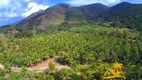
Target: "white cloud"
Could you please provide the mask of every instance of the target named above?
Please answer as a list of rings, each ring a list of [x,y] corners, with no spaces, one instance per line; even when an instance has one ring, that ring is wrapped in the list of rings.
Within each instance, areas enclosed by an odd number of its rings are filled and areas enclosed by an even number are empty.
[[[47,9],[49,6],[45,6],[40,4],[38,4],[34,2],[30,2],[29,4],[28,2],[28,8],[24,10],[27,11],[23,13],[22,16],[26,17],[32,14],[33,13],[37,12],[38,11]]]
[[[30,2],[30,0],[23,0],[26,2]]]
[[[0,18],[10,18],[17,17],[19,15],[13,12],[3,12],[5,13],[0,13]]]
[[[7,6],[10,0],[0,0],[0,8],[3,8]]]
[[[36,6],[39,5],[34,2],[31,2],[28,4],[28,8],[31,8]]]
[[[114,3],[117,3],[121,1],[119,0],[88,0],[90,1],[86,0],[69,0],[69,3],[75,5],[82,5],[94,3],[101,3],[106,5]]]
[[[10,6],[6,7],[6,11],[8,11],[15,12],[20,10],[21,12],[22,7],[23,9],[22,3],[18,2],[13,3],[15,4],[9,5]],[[12,3],[12,2],[11,1],[11,3]]]
[[[19,16],[15,13],[8,13],[6,16],[10,18],[16,17]]]
[[[119,1],[117,0],[106,0],[109,2],[113,3]]]

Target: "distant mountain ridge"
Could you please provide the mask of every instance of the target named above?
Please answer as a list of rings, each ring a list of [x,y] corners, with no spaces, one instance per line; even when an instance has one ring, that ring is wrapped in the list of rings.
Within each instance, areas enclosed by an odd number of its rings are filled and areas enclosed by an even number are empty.
[[[142,30],[142,22],[141,24],[142,20],[142,4],[131,4],[127,2],[123,2],[121,3],[120,3],[112,7],[111,7],[106,11],[99,15],[97,19],[103,22],[113,22],[113,23],[123,27],[127,27],[136,28],[139,30]]]
[[[67,21],[85,20],[89,20],[93,18],[93,17],[98,15],[108,9],[108,7],[104,5],[99,3],[87,5],[84,6],[74,7],[64,3],[60,3],[43,11],[41,11],[34,13],[26,18],[26,19],[17,24],[17,26],[25,27],[38,26],[46,26],[52,24],[60,24]]]
[[[104,22],[111,22],[113,26],[123,27],[136,28],[139,30],[142,30],[142,9],[142,4],[132,4],[127,2],[123,2],[111,7],[98,3],[92,4],[76,7],[70,6],[69,4],[61,3],[60,3],[45,10],[40,11],[32,14],[22,21],[20,22],[16,25],[17,27],[28,28],[33,28],[31,27],[37,28],[44,27],[44,28],[48,26],[49,25],[57,25],[66,22],[72,22],[85,20],[86,21],[95,21],[103,23]]]

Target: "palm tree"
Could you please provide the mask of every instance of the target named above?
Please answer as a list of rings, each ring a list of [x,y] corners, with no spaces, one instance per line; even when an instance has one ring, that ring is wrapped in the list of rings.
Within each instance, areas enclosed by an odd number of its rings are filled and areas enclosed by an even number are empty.
[[[27,76],[28,69],[26,67],[22,67],[21,74],[23,76]]]
[[[54,65],[51,61],[49,64],[49,68],[48,72],[49,74],[52,73],[56,72],[56,70],[55,63]]]
[[[92,80],[93,78],[92,72],[91,71],[87,71],[86,74],[86,75],[88,79],[88,80]]]
[[[70,73],[68,69],[65,69],[61,70],[61,71],[60,75],[61,73],[60,77],[63,79],[61,80],[69,80],[70,78]]]

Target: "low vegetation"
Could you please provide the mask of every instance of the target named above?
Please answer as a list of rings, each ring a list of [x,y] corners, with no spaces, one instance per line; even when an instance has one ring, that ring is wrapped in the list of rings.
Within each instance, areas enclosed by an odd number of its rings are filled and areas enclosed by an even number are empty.
[[[0,55],[0,63],[4,65],[5,69],[4,70],[0,70],[0,79],[7,80],[12,80],[16,79],[21,80],[29,79],[50,80],[91,80],[95,79],[100,80],[102,79],[101,75],[102,76],[108,68],[112,67],[112,64],[116,61],[120,62],[124,64],[124,68],[123,70],[125,74],[125,78],[129,80],[133,79],[138,80],[140,80],[142,76],[141,72],[140,72],[142,69],[141,65],[142,61],[142,33],[137,31],[125,28],[121,28],[109,27],[101,26],[97,24],[87,24],[85,23],[81,24],[63,24],[59,26],[52,26],[52,28],[48,27],[46,31],[39,33],[34,32],[34,36],[21,36],[21,32],[15,34],[15,38],[9,38],[9,40],[6,38],[2,38],[3,40],[0,39],[0,42],[5,41],[1,43],[8,45],[1,48]],[[39,73],[37,73],[33,71],[27,71],[26,67],[34,65],[48,59],[49,57],[53,57],[54,56],[58,56],[57,60],[55,61],[63,65],[67,65],[71,68],[67,69],[62,69],[60,70],[56,69],[56,68],[55,64],[51,63],[49,65],[49,69],[43,72]],[[12,72],[10,68],[12,66],[19,67],[23,67],[20,75],[18,72]],[[0,38],[1,37],[5,37],[3,35],[1,36],[0,34]],[[25,32],[25,35],[29,35],[28,33],[26,34]],[[20,35],[20,37],[16,36]],[[2,47],[3,44],[0,45]]]

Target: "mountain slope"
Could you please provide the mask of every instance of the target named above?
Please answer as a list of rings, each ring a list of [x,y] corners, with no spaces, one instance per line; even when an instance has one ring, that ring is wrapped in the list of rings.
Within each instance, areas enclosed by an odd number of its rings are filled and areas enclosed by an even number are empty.
[[[106,6],[102,4],[98,3],[94,4],[92,4],[78,7],[74,7],[69,10],[66,12],[66,16],[65,20],[69,21],[80,20],[91,20],[92,18],[97,16],[101,13],[108,9],[109,7]]]
[[[102,4],[97,3],[95,4],[86,5],[77,7],[73,7],[67,4],[61,3],[47,9],[43,11],[40,11],[31,15],[16,25],[17,26],[19,26],[16,28],[23,28],[32,29],[39,28],[46,29],[47,25],[51,25],[60,24],[64,22],[76,22],[84,20],[91,21],[106,22],[110,22],[112,26],[119,27],[123,27],[134,28],[140,31],[142,31],[142,9],[142,4],[131,4],[127,2],[123,2],[111,7],[108,7]]]
[[[142,7],[142,4],[131,4],[126,2],[122,2],[122,3],[116,5],[112,7],[98,16],[99,21],[108,22],[113,22],[115,26],[116,25],[124,27],[135,28],[137,28],[139,31],[142,27],[139,26],[142,26],[142,9],[141,11]]]
[[[40,26],[38,25],[46,27],[47,25],[52,24],[58,24],[64,22],[65,12],[71,7],[67,4],[59,3],[61,4],[58,4],[43,11],[40,11],[31,15],[24,20],[18,24],[16,25],[18,26],[27,27],[31,26],[29,27],[34,26]]]
[[[29,28],[30,26],[30,29],[34,27],[34,26],[45,27],[48,25],[53,24],[51,25],[55,24],[59,24],[64,22],[67,21],[74,20],[72,21],[81,20],[89,20],[93,18],[95,15],[95,17],[101,13],[108,9],[108,7],[102,4],[96,3],[98,4],[93,4],[77,7],[71,7],[70,5],[62,3],[61,3],[59,4],[58,4],[43,11],[40,11],[31,15],[24,20],[22,21],[18,24],[16,25],[19,26],[26,28]]]

